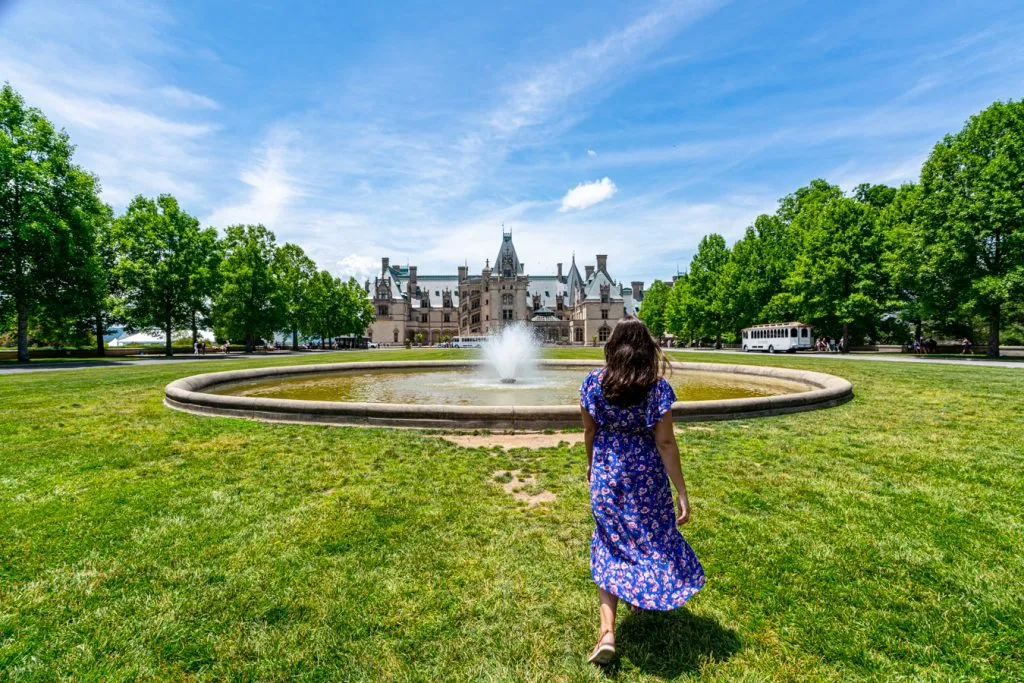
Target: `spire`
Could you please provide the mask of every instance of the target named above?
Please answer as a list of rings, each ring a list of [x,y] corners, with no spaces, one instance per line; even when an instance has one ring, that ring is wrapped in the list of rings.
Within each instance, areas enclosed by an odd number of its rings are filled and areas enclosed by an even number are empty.
[[[495,269],[501,276],[512,277],[523,274],[523,267],[519,260],[513,243],[511,230],[507,231],[502,223],[502,242],[497,256],[495,260]]]

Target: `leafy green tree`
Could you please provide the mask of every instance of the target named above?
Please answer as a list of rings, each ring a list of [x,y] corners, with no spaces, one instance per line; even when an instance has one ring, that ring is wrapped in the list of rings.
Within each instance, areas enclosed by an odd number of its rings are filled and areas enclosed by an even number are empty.
[[[302,317],[302,329],[308,336],[319,336],[322,345],[328,340],[333,338],[341,333],[341,306],[340,281],[326,271],[320,271],[311,280],[308,287],[306,301]]]
[[[875,185],[868,183],[862,183],[855,188],[853,192],[853,198],[859,202],[873,207],[877,209],[884,209],[890,205],[896,197],[897,189],[883,184]]]
[[[29,317],[46,309],[46,321],[56,327],[67,327],[67,321],[78,320],[96,292],[95,279],[98,272],[94,249],[94,234],[101,210],[96,179],[72,163],[74,149],[65,132],[56,130],[38,109],[27,107],[23,99],[8,83],[0,89],[0,313],[7,312],[15,321],[19,363],[29,361],[28,341]]]
[[[693,308],[690,301],[689,278],[687,274],[682,274],[675,277],[665,310],[665,321],[666,329],[679,339],[683,339],[685,343],[689,343],[694,337],[695,332],[691,315]]]
[[[638,316],[647,326],[656,339],[662,337],[666,331],[666,309],[672,290],[672,286],[660,280],[655,280],[644,293]]]
[[[689,308],[685,314],[701,338],[712,338],[720,345],[726,322],[722,277],[729,258],[729,250],[723,237],[715,233],[711,233],[702,239],[691,262],[688,274]]]
[[[914,326],[914,338],[923,337],[923,319],[925,314],[920,295],[920,278],[922,249],[914,224],[919,205],[920,185],[906,184],[899,188],[892,200],[878,215],[878,227],[882,245],[881,263],[888,289],[885,294],[884,308],[889,311],[898,311],[902,319]]]
[[[282,327],[285,309],[281,294],[281,289],[275,268],[276,247],[273,233],[261,225],[235,225],[227,228],[223,243],[224,255],[220,265],[221,288],[214,300],[213,316],[218,337],[245,339],[246,351],[251,353],[259,340],[272,338],[274,332]]]
[[[117,261],[114,274],[121,286],[121,310],[128,324],[135,327],[161,329],[165,336],[165,354],[171,356],[174,329],[191,326],[197,298],[204,294],[203,290],[208,274],[207,268],[211,257],[209,250],[216,244],[216,231],[212,228],[201,230],[198,220],[181,209],[176,199],[169,195],[162,195],[154,200],[140,196],[134,198],[123,215],[114,221],[112,238],[117,252]]]
[[[104,211],[97,224],[95,239],[95,245],[98,272],[96,296],[94,298],[93,324],[97,356],[105,356],[104,336],[111,325],[123,321],[121,316],[122,308],[122,289],[118,274],[117,265],[118,255],[114,236],[113,223],[114,219],[112,209],[108,206],[104,206]]]
[[[316,265],[298,245],[287,243],[277,249],[274,261],[274,267],[280,287],[283,307],[283,321],[285,328],[292,335],[292,349],[297,351],[299,333],[303,322],[308,301],[310,284],[317,273]]]
[[[842,329],[843,349],[849,349],[851,324],[860,333],[872,332],[881,308],[881,242],[875,229],[873,208],[841,195],[831,197],[823,206],[809,205],[794,219],[793,227],[801,237],[800,249],[793,272],[786,282],[789,297],[799,314],[816,327],[832,330]]]
[[[200,231],[197,258],[191,274],[191,287],[186,301],[188,322],[191,333],[191,340],[194,345],[199,338],[199,328],[212,326],[212,310],[214,297],[221,287],[221,270],[220,266],[223,256],[223,244],[218,238],[215,228]]]
[[[363,336],[374,320],[375,312],[372,302],[367,296],[365,288],[353,278],[339,285],[342,305],[342,334],[358,336]]]
[[[921,249],[920,285],[924,307],[937,315],[980,316],[988,323],[987,355],[999,356],[1001,322],[1004,307],[1024,297],[1024,101],[996,102],[970,120],[958,134],[947,136],[935,147],[922,168],[919,211],[914,221]]]

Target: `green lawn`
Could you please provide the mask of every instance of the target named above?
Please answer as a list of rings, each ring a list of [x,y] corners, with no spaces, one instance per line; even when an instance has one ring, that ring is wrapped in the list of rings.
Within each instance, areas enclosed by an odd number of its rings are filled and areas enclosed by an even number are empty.
[[[1024,372],[1016,369],[687,354],[682,359],[775,364],[833,372],[855,382],[856,400],[832,410],[685,429],[679,437],[695,514],[685,533],[704,563],[709,583],[687,608],[666,615],[620,616],[620,663],[601,675],[583,662],[596,636],[596,600],[589,574],[589,518],[583,446],[513,451],[457,448],[430,434],[394,430],[277,425],[188,415],[164,408],[161,389],[172,379],[197,372],[260,365],[371,358],[450,357],[459,352],[415,351],[142,366],[0,376],[0,679],[137,680],[141,679],[548,680],[707,678],[744,679],[1024,679]],[[505,494],[493,473],[511,468],[530,473],[557,501],[531,509]]]

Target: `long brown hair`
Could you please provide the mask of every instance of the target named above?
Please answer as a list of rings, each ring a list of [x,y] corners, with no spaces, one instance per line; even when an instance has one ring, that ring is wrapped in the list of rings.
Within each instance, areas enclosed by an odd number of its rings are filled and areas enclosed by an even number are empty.
[[[627,318],[620,321],[614,328],[604,348],[606,367],[601,384],[603,394],[612,403],[622,405],[634,405],[643,401],[652,387],[669,367],[667,359],[644,323],[636,318]]]

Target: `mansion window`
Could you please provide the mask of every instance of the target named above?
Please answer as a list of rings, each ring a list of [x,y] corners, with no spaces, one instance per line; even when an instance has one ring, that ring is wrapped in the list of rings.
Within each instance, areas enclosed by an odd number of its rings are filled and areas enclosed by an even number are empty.
[[[609,303],[609,295],[604,293],[602,293],[601,298],[601,304],[605,304]]]
[[[502,297],[502,305],[511,305],[513,302],[513,295],[509,294],[503,294]]]
[[[609,311],[606,309],[602,309],[601,312],[601,318],[607,320],[609,316]]]
[[[479,300],[476,300],[472,301],[471,306],[472,310],[477,310],[480,308],[480,304]]]
[[[427,323],[428,321],[428,314],[424,313],[423,312],[420,316],[420,322],[423,323]]]
[[[511,310],[505,309],[507,310],[503,310],[503,320],[510,321],[508,320],[513,320],[513,311]]]
[[[444,321],[445,323],[449,323],[450,321],[450,315],[449,313],[445,313],[444,316]]]
[[[389,307],[386,305],[379,305],[378,308],[378,315],[384,317],[389,316]]]
[[[608,340],[610,334],[610,330],[607,326],[600,328],[598,336],[600,341],[604,342]]]
[[[478,324],[480,321],[480,313],[475,313],[477,314],[473,314],[471,318],[471,322],[474,324]]]

